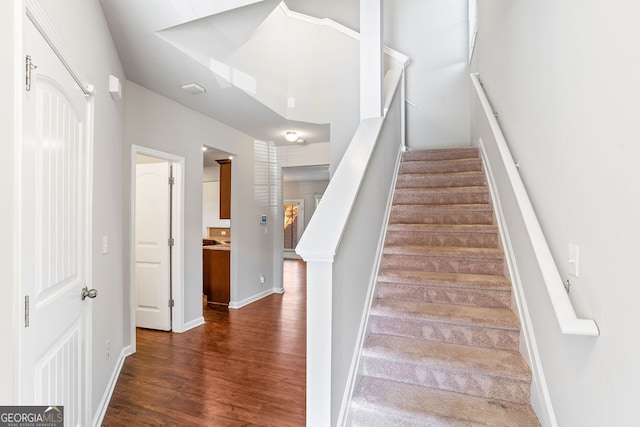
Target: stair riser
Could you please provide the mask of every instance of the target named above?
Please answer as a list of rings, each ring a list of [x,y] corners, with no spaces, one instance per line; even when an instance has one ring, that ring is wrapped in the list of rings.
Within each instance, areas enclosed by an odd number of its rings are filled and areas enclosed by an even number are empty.
[[[414,427],[419,427],[443,425],[435,423],[436,420],[422,418],[413,420],[409,420],[405,417],[400,415],[390,414],[386,412],[383,413],[365,408],[360,408],[352,404],[349,423],[347,424],[351,427],[386,427],[391,426]]]
[[[480,186],[485,185],[485,177],[480,173],[472,173],[474,174],[461,176],[448,174],[418,175],[399,175],[396,184],[396,188],[431,188],[454,187],[463,187]]]
[[[437,211],[431,210],[417,211],[414,209],[405,209],[401,206],[394,206],[392,209],[389,222],[393,224],[476,224],[489,225],[493,224],[493,215],[491,212],[479,211]]]
[[[441,160],[468,159],[479,159],[479,151],[474,148],[467,148],[465,149],[444,150],[426,151],[415,151],[405,152],[402,157],[403,161],[418,161]]]
[[[432,303],[461,305],[494,308],[509,308],[511,304],[511,292],[508,290],[484,290],[438,287],[426,285],[415,285],[384,282],[379,282],[377,286],[377,298],[383,298],[416,301],[420,301]]]
[[[489,204],[489,198],[488,193],[484,193],[480,192],[476,193],[457,193],[435,192],[411,193],[405,193],[397,192],[394,197],[393,203],[396,205],[412,204],[417,205],[423,204],[424,205],[462,204]]]
[[[404,244],[410,245],[441,246],[488,248],[499,248],[497,233],[436,233],[408,231],[388,231],[385,240],[385,244],[389,245]]]
[[[436,173],[469,172],[482,171],[482,162],[478,159],[474,159],[470,160],[435,161],[406,161],[401,163],[399,171],[399,174],[415,174]]]
[[[513,350],[519,350],[519,331],[484,327],[478,327],[449,323],[444,323],[426,320],[370,315],[370,332],[375,333],[408,337],[449,343]]]
[[[529,382],[509,378],[489,376],[471,371],[449,371],[436,366],[420,365],[405,362],[367,357],[363,357],[363,374],[376,377],[450,391],[464,393],[487,398],[499,399],[528,405],[530,401],[530,386]]]
[[[485,258],[451,257],[446,257],[415,255],[406,255],[384,254],[382,261],[382,267],[386,269],[422,271],[449,273],[479,274],[494,275],[504,274],[504,263],[503,259]]]

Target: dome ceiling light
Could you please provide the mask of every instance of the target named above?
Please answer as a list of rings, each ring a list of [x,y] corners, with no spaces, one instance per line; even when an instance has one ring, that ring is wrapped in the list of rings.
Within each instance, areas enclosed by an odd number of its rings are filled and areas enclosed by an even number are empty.
[[[293,131],[287,131],[285,134],[285,139],[290,142],[295,142],[298,140],[298,136],[297,132]]]

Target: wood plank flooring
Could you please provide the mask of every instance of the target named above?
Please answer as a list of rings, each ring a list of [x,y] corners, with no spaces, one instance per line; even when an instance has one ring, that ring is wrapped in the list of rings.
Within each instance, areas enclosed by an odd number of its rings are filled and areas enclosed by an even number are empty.
[[[137,330],[137,353],[126,359],[102,425],[107,426],[171,425],[190,426],[204,425],[211,426],[303,426],[305,422],[306,336],[306,264],[298,260],[284,260],[284,279],[286,292],[282,295],[275,294],[237,310],[204,307],[206,324],[187,332],[180,334],[141,329]]]

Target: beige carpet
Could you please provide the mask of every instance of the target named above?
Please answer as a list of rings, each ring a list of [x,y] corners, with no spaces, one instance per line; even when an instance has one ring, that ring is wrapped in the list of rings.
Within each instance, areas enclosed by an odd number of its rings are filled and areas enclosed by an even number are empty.
[[[354,426],[465,426],[517,427],[540,426],[530,404],[531,372],[519,351],[520,321],[511,309],[511,283],[505,275],[505,263],[480,157],[476,148],[463,148],[404,153],[397,182],[377,287],[361,362],[363,376],[356,386],[350,409],[350,423]]]

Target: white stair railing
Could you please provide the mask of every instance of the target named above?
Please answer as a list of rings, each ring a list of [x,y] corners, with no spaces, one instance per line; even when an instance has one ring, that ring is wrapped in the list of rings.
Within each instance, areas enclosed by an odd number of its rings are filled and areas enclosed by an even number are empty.
[[[497,147],[520,211],[543,279],[562,333],[575,335],[598,336],[599,330],[594,320],[578,318],[551,253],[536,215],[506,141],[479,79],[479,75],[475,73],[470,76],[483,112],[494,136]]]

